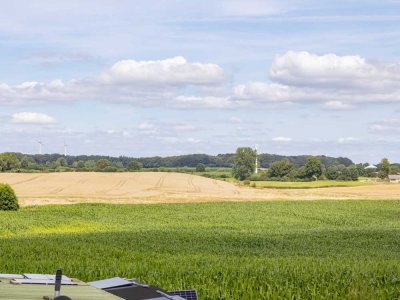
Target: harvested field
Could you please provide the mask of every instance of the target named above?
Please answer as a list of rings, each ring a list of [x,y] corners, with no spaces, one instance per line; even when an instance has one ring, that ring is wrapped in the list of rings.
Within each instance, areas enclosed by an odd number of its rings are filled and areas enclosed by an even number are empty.
[[[341,199],[400,199],[400,184],[379,184],[351,187],[338,187],[318,189],[257,189],[239,186],[232,183],[192,175],[177,173],[145,172],[135,173],[43,173],[39,174],[11,173],[0,173],[0,182],[10,183],[19,197],[21,205],[56,204],[63,204],[87,202],[112,203],[145,203],[190,202],[233,201],[285,199],[290,200]]]

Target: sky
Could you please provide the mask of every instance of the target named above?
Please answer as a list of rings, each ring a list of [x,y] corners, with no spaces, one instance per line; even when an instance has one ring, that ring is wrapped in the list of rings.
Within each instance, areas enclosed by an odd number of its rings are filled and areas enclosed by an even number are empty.
[[[400,0],[369,1],[262,0],[165,0],[143,1],[111,0],[59,1],[45,0],[27,1],[3,1],[0,13],[0,152],[38,153],[41,140],[44,153],[63,153],[65,143],[69,154],[127,155],[132,157],[177,155],[192,153],[233,153],[237,147],[253,147],[257,143],[260,152],[284,155],[323,155],[348,157],[357,162],[377,163],[384,157],[400,163]]]

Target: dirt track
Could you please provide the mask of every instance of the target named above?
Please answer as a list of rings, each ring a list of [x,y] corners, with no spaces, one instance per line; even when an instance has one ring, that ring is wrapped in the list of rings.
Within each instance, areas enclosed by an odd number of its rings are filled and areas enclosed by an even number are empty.
[[[173,173],[144,172],[140,173],[58,173],[36,174],[16,174],[4,173],[0,174],[0,182],[6,182],[12,185],[20,200],[20,205],[57,204],[63,204],[85,202],[120,203],[148,203],[226,201],[238,201],[284,199],[294,200],[333,199],[400,199],[400,184],[388,184],[354,187],[307,189],[257,189],[245,187],[240,187],[231,183],[185,174]]]

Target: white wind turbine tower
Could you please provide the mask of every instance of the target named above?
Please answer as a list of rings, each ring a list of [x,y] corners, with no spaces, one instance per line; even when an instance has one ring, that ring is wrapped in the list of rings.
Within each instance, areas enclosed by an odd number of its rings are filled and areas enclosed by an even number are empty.
[[[256,143],[255,148],[255,152],[256,156],[255,161],[255,174],[259,173],[258,172],[258,146]]]
[[[64,139],[64,156],[67,156],[67,149],[68,145],[66,143]]]
[[[39,154],[42,154],[42,151],[43,143],[40,139],[38,142],[39,146]]]

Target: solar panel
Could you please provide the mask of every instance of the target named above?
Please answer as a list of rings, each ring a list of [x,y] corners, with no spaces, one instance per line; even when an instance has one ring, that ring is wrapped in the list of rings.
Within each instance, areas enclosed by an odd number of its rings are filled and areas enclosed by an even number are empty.
[[[197,293],[197,291],[195,290],[181,290],[177,291],[174,291],[168,292],[169,294],[179,296],[187,300],[198,300]]]
[[[52,274],[33,274],[25,273],[27,274],[23,274],[27,279],[40,280],[50,280],[55,281],[55,278],[56,276]],[[62,275],[62,281],[71,281],[71,278],[70,278],[66,276]]]
[[[0,278],[7,279],[21,279],[26,278],[22,275],[16,274],[0,274]]]
[[[24,278],[26,279],[12,279],[11,281],[12,283],[25,284],[40,284],[49,285],[53,285],[55,284],[55,280],[41,279],[28,279]],[[68,281],[62,281],[61,284],[64,285],[77,285],[77,283],[76,282]]]
[[[127,286],[132,285],[132,282],[129,281],[119,277],[113,277],[115,278],[111,278],[97,281],[88,282],[88,284],[94,287],[101,289],[105,289],[117,287]]]
[[[154,298],[146,299],[147,300],[169,300],[172,298],[160,297],[156,297],[158,298]],[[179,296],[173,296],[173,299],[176,300],[187,300]]]

